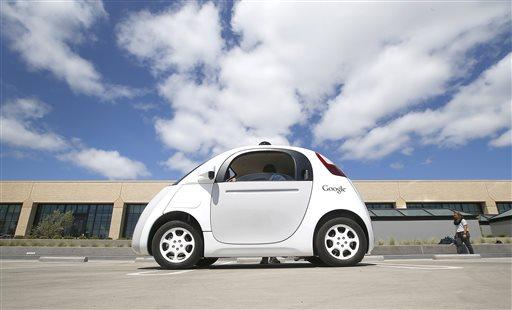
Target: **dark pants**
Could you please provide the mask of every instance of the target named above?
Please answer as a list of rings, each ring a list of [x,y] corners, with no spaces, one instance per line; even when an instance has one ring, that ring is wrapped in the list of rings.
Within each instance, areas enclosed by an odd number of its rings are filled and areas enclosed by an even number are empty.
[[[474,252],[472,246],[470,242],[470,237],[469,232],[466,236],[466,238],[463,237],[463,233],[462,232],[458,232],[455,236],[455,242],[457,249],[457,253],[460,254],[467,254],[468,249],[470,254],[474,254]],[[467,251],[466,249],[467,246]]]
[[[261,262],[260,260],[260,264],[270,264],[268,263],[273,264],[280,263],[280,261],[275,257],[262,257]]]

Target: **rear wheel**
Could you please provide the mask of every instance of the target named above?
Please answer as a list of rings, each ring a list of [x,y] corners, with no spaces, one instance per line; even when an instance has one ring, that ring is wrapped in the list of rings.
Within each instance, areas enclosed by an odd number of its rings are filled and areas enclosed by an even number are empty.
[[[315,238],[315,246],[317,250],[318,257],[326,264],[330,266],[350,266],[359,263],[363,258],[366,252],[367,242],[363,229],[354,220],[347,218],[335,218],[324,223],[319,229]]]
[[[196,264],[197,267],[207,267],[215,263],[218,259],[219,258],[201,258]]]
[[[171,221],[159,227],[152,241],[152,252],[155,259],[160,266],[167,269],[173,269],[188,268],[193,266],[198,262],[202,255],[203,251],[203,241],[201,235],[198,230],[189,224],[181,221]]]

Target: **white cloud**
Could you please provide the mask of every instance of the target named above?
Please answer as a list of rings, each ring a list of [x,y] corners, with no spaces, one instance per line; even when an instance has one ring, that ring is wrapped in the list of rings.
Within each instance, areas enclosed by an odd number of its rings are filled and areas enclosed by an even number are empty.
[[[17,150],[12,150],[7,151],[2,151],[2,154],[1,152],[0,157],[9,157],[14,158],[20,160],[26,159],[37,160],[37,158],[32,154],[31,153]]]
[[[158,118],[155,123],[155,129],[163,143],[168,147],[192,154],[196,152],[203,156],[221,151],[227,148],[247,144],[255,144],[263,139],[278,143],[289,144],[285,136],[290,132],[289,127],[300,120],[300,106],[296,104],[296,97],[292,87],[275,87],[279,84],[287,83],[287,72],[277,69],[278,62],[268,50],[253,54],[247,54],[239,48],[223,52],[223,41],[220,35],[220,23],[217,9],[211,2],[201,6],[190,2],[176,10],[168,10],[162,13],[154,14],[144,11],[132,15],[118,26],[118,44],[142,61],[149,63],[153,71],[161,73],[170,68],[178,69],[178,73],[168,76],[158,87],[160,94],[170,102],[174,110],[173,118]],[[191,69],[201,64],[205,78],[198,82]]]
[[[404,165],[402,163],[398,162],[393,162],[395,163],[391,163],[390,166],[391,168],[396,170],[400,170],[404,168]]]
[[[206,81],[200,84],[194,81],[191,76],[184,74],[175,74],[159,85],[160,94],[170,101],[175,111],[173,119],[158,119],[155,125],[156,131],[166,146],[189,153],[198,152],[202,154],[217,153],[227,148],[249,144],[256,144],[264,139],[276,144],[289,144],[285,136],[290,132],[289,127],[301,119],[299,106],[294,103],[294,92],[275,91],[269,83],[276,80],[271,77],[249,78],[252,73],[260,71],[265,64],[250,63],[252,59],[246,59],[249,63],[239,67],[228,64],[219,78],[226,87]],[[262,93],[261,89],[269,90]]]
[[[188,70],[198,64],[214,65],[224,43],[220,35],[220,23],[217,10],[212,3],[207,3],[201,6],[193,2],[188,2],[180,9],[176,11],[171,10],[158,14],[153,14],[148,11],[142,11],[131,15],[118,26],[118,44],[141,60],[149,63],[156,72],[174,68]]]
[[[433,162],[432,158],[429,157],[425,159],[422,163],[424,165],[429,165],[433,163]]]
[[[134,109],[146,112],[149,111],[154,110],[158,108],[158,105],[154,103],[143,102],[139,102],[132,105]]]
[[[35,99],[24,98],[10,101],[2,106],[0,117],[0,141],[5,144],[16,147],[27,148],[36,150],[55,151],[63,150],[67,147],[67,143],[64,138],[50,131],[39,128],[34,124],[36,120],[41,118],[49,112],[49,106]]]
[[[200,164],[199,163],[199,162],[194,161],[187,157],[187,156],[180,152],[176,152],[175,154],[162,163],[166,168],[170,170],[179,171],[183,173],[187,173]]]
[[[511,146],[512,144],[512,131],[510,128],[509,130],[505,132],[497,138],[492,140],[491,140],[489,144],[494,147],[504,147]]]
[[[397,15],[404,12],[400,10],[407,8],[407,18],[391,21],[380,40],[385,40],[385,33],[391,36],[387,38],[391,43],[385,44],[377,40],[374,44],[382,44],[379,51],[348,74],[342,92],[328,103],[329,107],[319,124],[315,128],[316,141],[335,140],[361,136],[387,118],[394,117],[405,109],[420,105],[427,100],[450,91],[449,82],[464,75],[472,67],[473,62],[466,58],[466,53],[477,44],[488,41],[504,30],[510,18],[510,13],[501,6],[475,4],[463,5],[428,4],[428,6],[416,3],[412,6],[401,5]],[[368,26],[372,28],[377,24],[373,23]],[[373,29],[374,33],[379,33],[378,29]]]
[[[46,129],[41,129],[42,125],[41,119],[50,112],[50,105],[33,98],[22,98],[12,100],[1,106],[0,121],[0,142],[14,149],[9,151],[13,156],[20,157],[22,153],[24,157],[31,156],[20,152],[15,148],[29,149],[48,152],[60,160],[69,162],[111,179],[132,179],[149,176],[149,172],[143,163],[128,158],[115,151],[108,151],[92,148],[88,148],[77,138],[67,139]]]
[[[414,150],[414,148],[412,147],[405,147],[405,148],[401,150],[401,153],[407,156],[411,156],[413,154]]]
[[[218,9],[210,3],[201,5],[190,3],[158,13],[141,12],[132,15],[118,27],[118,44],[139,60],[150,65],[152,70],[164,80],[158,84],[159,94],[168,100],[173,110],[172,117],[162,117],[156,120],[155,129],[165,146],[195,158],[208,156],[230,147],[268,140],[275,144],[288,144],[293,125],[311,127],[316,143],[343,144],[342,150],[353,158],[378,158],[402,148],[405,154],[411,153],[414,139],[407,135],[388,136],[395,132],[385,128],[369,139],[364,139],[373,129],[406,116],[411,109],[420,109],[427,100],[458,90],[454,82],[472,70],[475,62],[469,52],[480,44],[489,42],[509,30],[510,5],[505,3],[387,3],[372,5],[337,2],[314,5],[301,3],[240,1],[235,4],[230,26],[240,37],[240,44],[227,48],[220,35]],[[446,127],[445,139],[430,142],[443,145],[456,136]],[[467,130],[467,139],[475,138],[475,133]],[[379,138],[386,140],[385,144],[377,143]],[[207,30],[198,25],[209,25]]]
[[[50,132],[38,131],[16,120],[4,118],[0,118],[1,128],[1,141],[12,146],[25,148],[29,148],[37,150],[42,150],[53,151],[60,150],[66,147],[66,142],[58,135]]]
[[[141,177],[145,177],[150,175],[146,167],[143,163],[128,158],[123,156],[117,151],[108,151],[92,148],[88,148],[59,155],[58,158],[64,161],[68,161],[80,167],[82,167],[90,171],[104,176],[109,179],[135,179]]]
[[[107,16],[101,1],[64,1],[50,2],[38,1],[34,2],[24,1],[16,2],[3,2],[1,12],[2,20],[2,33],[9,39],[10,47],[18,53],[31,69],[49,71],[58,78],[65,81],[73,91],[84,94],[98,96],[104,99],[112,99],[118,97],[129,97],[135,94],[133,90],[123,86],[108,84],[104,82],[101,75],[90,62],[78,55],[72,46],[87,40],[91,40],[91,36],[87,34],[87,30],[97,21]]]
[[[1,113],[7,117],[18,118],[23,120],[28,119],[36,119],[41,118],[47,114],[50,110],[50,107],[46,104],[36,99],[32,98],[20,98],[16,100],[8,102],[2,106]]]
[[[406,46],[392,46],[385,49],[375,60],[372,64],[364,66],[347,81],[341,94],[329,103],[329,108],[324,115],[321,121],[315,129],[315,135],[320,141],[328,139],[338,139],[360,135],[367,129],[373,127],[379,119],[396,112],[403,108],[420,103],[424,100],[433,96],[441,94],[445,90],[444,86],[451,76],[448,62],[444,63],[439,57],[433,57],[426,52],[413,50]]]
[[[456,147],[464,144],[471,140],[480,138],[491,137],[497,132],[505,128],[510,129],[512,116],[510,103],[511,99],[510,88],[511,82],[510,66],[512,55],[511,53],[498,63],[483,73],[474,81],[470,84],[461,88],[457,94],[444,106],[435,110],[430,109],[420,112],[411,112],[392,121],[383,126],[377,127],[371,130],[364,136],[349,139],[341,145],[341,151],[345,157],[357,159],[368,158],[372,159],[385,156],[407,145],[412,139],[413,135],[419,137],[422,144],[435,144],[447,147]]]

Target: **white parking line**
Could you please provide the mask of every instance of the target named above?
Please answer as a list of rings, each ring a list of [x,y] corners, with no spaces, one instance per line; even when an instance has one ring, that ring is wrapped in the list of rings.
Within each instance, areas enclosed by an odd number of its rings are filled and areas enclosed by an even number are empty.
[[[389,268],[406,269],[427,270],[446,270],[457,269],[461,269],[464,267],[456,266],[449,266],[429,265],[411,265],[399,264],[379,263],[375,263],[378,267]]]
[[[0,268],[0,270],[8,270],[25,269],[34,269],[41,268],[41,266],[24,266],[22,267],[10,267]]]
[[[144,271],[132,273],[129,273],[126,275],[131,276],[155,276],[170,275],[174,275],[186,273],[194,271],[195,270],[184,270],[172,272],[168,272],[162,273],[160,272],[164,270],[152,270],[148,271]]]
[[[212,266],[226,265],[230,264],[234,264],[237,262],[235,261],[224,261],[226,262],[217,263]]]
[[[190,270],[185,270],[169,272],[162,272],[166,270],[153,270],[136,272],[126,274],[129,276],[153,276],[176,275],[191,272],[199,269],[188,269]],[[225,262],[217,263],[212,266],[226,265],[235,263],[231,261],[227,261]]]
[[[33,265],[29,266],[25,266],[5,267],[1,267],[0,270],[6,270],[27,269],[42,269],[47,268],[66,267],[75,267],[80,265],[78,264],[82,264],[84,263],[64,264],[63,264],[59,262],[47,262],[43,263],[37,262]]]

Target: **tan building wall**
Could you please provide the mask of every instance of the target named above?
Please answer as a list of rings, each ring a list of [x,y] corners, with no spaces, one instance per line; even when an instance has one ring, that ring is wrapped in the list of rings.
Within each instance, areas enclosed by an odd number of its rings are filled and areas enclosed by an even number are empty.
[[[38,203],[113,203],[113,208],[109,237],[113,239],[118,239],[121,235],[125,204],[134,203],[147,203],[155,194],[173,181],[144,181],[130,182],[96,181],[4,181],[0,183],[0,203],[22,203],[22,207],[18,221],[15,234],[21,236],[26,235],[30,231],[35,215]]]
[[[401,181],[355,181],[354,184],[362,196],[365,202],[394,202],[397,208],[406,208],[406,202],[479,202],[483,204],[485,214],[498,214],[496,202],[508,202],[512,201],[512,181],[479,180],[447,181],[434,180],[430,181],[420,180]]]
[[[25,235],[29,232],[33,222],[38,203],[113,203],[113,210],[109,236],[113,239],[121,237],[125,205],[131,203],[147,203],[155,194],[173,181],[2,181],[0,185],[0,203],[21,203],[22,205],[15,235]],[[496,202],[512,202],[512,181],[496,181],[492,180],[474,181],[414,181],[353,181],[365,202],[394,203],[397,208],[405,208],[407,202],[481,202],[486,214],[498,214]]]

